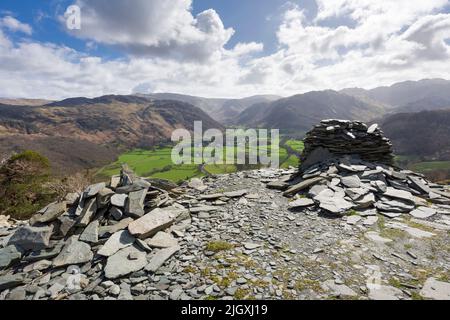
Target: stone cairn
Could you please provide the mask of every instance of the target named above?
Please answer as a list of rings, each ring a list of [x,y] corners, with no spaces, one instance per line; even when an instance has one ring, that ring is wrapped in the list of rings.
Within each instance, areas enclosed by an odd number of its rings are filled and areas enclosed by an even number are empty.
[[[304,141],[305,145],[304,151],[301,157],[301,170],[305,169],[318,162],[323,162],[325,159],[336,158],[347,156],[366,161],[391,165],[393,161],[392,143],[384,135],[377,125],[372,125],[369,129],[366,124],[358,121],[332,120],[325,120],[308,132]]]
[[[12,234],[7,233],[0,234],[0,240],[4,241],[0,248],[0,292],[26,284],[35,284],[34,299],[62,299],[78,292],[92,292],[101,283],[105,286],[104,290],[117,297],[123,290],[112,282],[107,282],[142,270],[146,273],[154,273],[172,256],[180,249],[174,234],[181,233],[190,220],[190,211],[174,201],[182,192],[177,186],[165,180],[145,179],[136,176],[128,167],[124,166],[120,176],[113,176],[109,184],[101,183],[89,186],[80,194],[68,194],[63,201],[52,203],[35,214],[30,220],[15,226]],[[121,296],[120,299],[129,299],[129,296]],[[0,228],[2,232],[10,228]]]
[[[450,192],[444,186],[428,182],[422,175],[406,170],[398,169],[391,165],[393,157],[391,144],[376,124],[370,127],[358,121],[325,120],[308,133],[305,142],[305,150],[301,157],[302,163],[298,174],[283,181],[276,181],[269,183],[267,187],[283,190],[285,196],[293,198],[290,204],[292,210],[312,209],[338,215],[351,214],[359,216],[377,216],[378,213],[391,218],[399,217],[403,214],[409,214],[415,218],[427,218],[450,208]]]

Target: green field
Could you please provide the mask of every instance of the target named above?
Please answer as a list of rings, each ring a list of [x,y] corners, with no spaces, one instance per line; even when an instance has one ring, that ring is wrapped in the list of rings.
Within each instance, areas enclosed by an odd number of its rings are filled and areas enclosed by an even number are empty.
[[[184,165],[176,165],[172,163],[171,155],[172,147],[165,147],[152,150],[147,150],[137,149],[120,155],[117,161],[99,170],[96,175],[101,178],[109,177],[120,173],[121,165],[125,163],[129,165],[139,176],[165,179],[170,181],[179,182],[190,179],[194,177],[200,177],[206,175],[201,169],[201,165],[194,164]],[[211,174],[223,174],[237,172],[238,168],[234,165],[226,164],[208,164],[204,166],[204,170]],[[280,167],[287,168],[290,166],[298,166],[298,160],[296,156],[291,154],[284,148],[280,147]],[[296,151],[303,148],[303,141],[289,140],[289,146]],[[203,150],[206,152],[209,151],[207,147]],[[266,148],[270,151],[272,148],[269,146]],[[228,150],[224,149],[224,156]],[[249,152],[248,146],[245,152]]]
[[[412,170],[418,172],[425,173],[436,170],[450,170],[450,161],[434,161],[430,162],[422,162],[414,164],[411,167]]]

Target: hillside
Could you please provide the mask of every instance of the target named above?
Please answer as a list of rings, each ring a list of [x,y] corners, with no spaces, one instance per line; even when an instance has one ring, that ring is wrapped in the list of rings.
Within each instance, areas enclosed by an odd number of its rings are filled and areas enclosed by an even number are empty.
[[[378,102],[391,107],[401,107],[419,101],[434,99],[434,100],[438,99],[450,101],[450,81],[441,79],[426,79],[418,81],[407,81],[394,84],[390,86],[379,87],[369,90],[357,88],[347,89],[340,91],[358,98],[363,98]]]
[[[333,118],[347,119],[367,121],[385,112],[382,107],[364,102],[354,97],[334,91],[333,90],[323,91],[312,92],[283,99],[270,103],[263,103],[255,105],[247,109],[235,119],[235,124],[251,127],[259,127],[278,128],[285,131],[305,132],[311,128],[314,124],[319,122],[324,119]]]
[[[438,110],[436,111],[426,111],[415,113],[402,113],[386,116],[381,122],[382,129],[393,142],[396,154],[403,155],[410,155],[422,157],[426,160],[450,160],[450,110]]]
[[[32,147],[46,156],[58,167],[68,171],[72,171],[81,168],[90,168],[104,165],[111,162],[120,151],[132,149],[138,147],[147,147],[170,141],[171,135],[174,129],[181,128],[193,130],[194,121],[202,121],[205,130],[211,128],[223,128],[200,109],[189,104],[176,101],[151,101],[147,99],[130,96],[106,96],[94,99],[80,98],[75,98],[53,103],[40,107],[0,105],[0,154],[6,155],[12,152],[17,152]]]
[[[150,98],[160,100],[173,100],[188,103],[194,105],[209,114],[212,118],[221,123],[226,124],[230,124],[234,118],[235,118],[242,112],[249,107],[255,104],[274,101],[280,99],[280,96],[268,95],[263,95],[253,96],[241,99],[220,99],[197,97],[193,96],[169,93],[154,93],[156,94],[142,95],[137,95],[137,96]]]

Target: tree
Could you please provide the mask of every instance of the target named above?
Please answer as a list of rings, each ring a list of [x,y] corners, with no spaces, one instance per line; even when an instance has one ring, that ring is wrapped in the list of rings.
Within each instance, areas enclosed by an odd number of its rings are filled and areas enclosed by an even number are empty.
[[[49,186],[51,170],[49,160],[43,156],[36,152],[28,150],[10,157],[0,168],[0,214],[9,215],[13,218],[21,220],[30,218],[37,211],[50,203],[57,195]]]

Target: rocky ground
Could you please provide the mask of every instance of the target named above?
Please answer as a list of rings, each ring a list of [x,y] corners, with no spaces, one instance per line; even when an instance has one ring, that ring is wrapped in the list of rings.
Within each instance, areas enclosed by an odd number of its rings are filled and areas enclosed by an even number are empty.
[[[449,273],[450,261],[450,209],[423,220],[407,215],[391,218],[379,214],[374,216],[352,211],[342,216],[325,214],[314,207],[292,211],[293,199],[285,197],[281,191],[265,187],[290,176],[295,171],[265,170],[207,178],[202,182],[194,179],[175,205],[190,208],[191,216],[150,238],[145,240],[147,251],[129,234],[115,233],[120,239],[120,249],[99,240],[96,257],[88,256],[88,262],[67,261],[68,254],[36,262],[31,259],[17,267],[14,274],[10,269],[0,277],[0,299],[131,299],[142,300],[165,299],[429,299],[450,299]],[[15,229],[3,227],[2,235],[7,239]],[[98,257],[100,253],[110,256],[106,261]],[[86,243],[76,239],[68,241]]]

